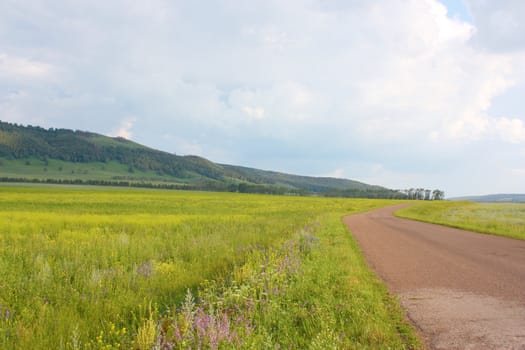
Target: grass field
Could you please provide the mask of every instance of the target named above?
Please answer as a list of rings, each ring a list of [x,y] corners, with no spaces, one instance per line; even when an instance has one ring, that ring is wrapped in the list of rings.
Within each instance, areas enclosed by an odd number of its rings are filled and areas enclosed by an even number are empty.
[[[403,320],[401,311],[386,289],[366,267],[356,244],[341,222],[341,216],[396,203],[391,201],[316,198],[101,188],[27,186],[23,187],[1,186],[0,191],[0,349],[160,349],[217,348],[276,349],[413,348],[419,345],[413,331]]]
[[[455,227],[474,231],[525,240],[525,204],[494,203],[456,202],[442,201],[436,202],[424,203],[402,209],[396,213],[397,216]]]

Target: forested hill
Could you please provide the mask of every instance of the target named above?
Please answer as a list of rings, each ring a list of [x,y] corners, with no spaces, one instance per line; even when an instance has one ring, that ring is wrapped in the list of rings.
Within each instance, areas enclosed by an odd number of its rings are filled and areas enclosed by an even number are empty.
[[[0,121],[0,181],[22,181],[132,186],[265,193],[319,194],[350,197],[395,198],[404,198],[401,193],[378,186],[374,186],[351,180],[343,179],[300,176],[231,165],[218,164],[197,156],[180,156],[156,150],[119,137],[113,138],[90,132],[51,128],[47,129],[35,126],[24,126]]]

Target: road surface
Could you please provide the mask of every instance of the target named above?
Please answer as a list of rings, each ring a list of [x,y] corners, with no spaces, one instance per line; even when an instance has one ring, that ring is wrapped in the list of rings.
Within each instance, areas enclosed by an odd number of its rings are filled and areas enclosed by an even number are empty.
[[[357,240],[369,265],[385,281],[391,292],[397,295],[409,318],[419,330],[427,346],[432,349],[525,349],[525,241],[482,234],[394,217],[392,213],[404,206],[395,206],[346,217],[344,222]]]

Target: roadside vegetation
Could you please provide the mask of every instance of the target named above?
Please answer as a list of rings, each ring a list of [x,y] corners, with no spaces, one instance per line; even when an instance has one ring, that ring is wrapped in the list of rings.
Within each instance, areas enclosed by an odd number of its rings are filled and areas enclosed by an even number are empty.
[[[463,201],[458,202],[442,201],[437,202],[428,202],[408,207],[396,212],[396,216],[422,221],[450,226],[484,233],[498,235],[518,239],[525,240],[525,204],[509,203],[479,203]]]
[[[345,348],[414,348],[419,346],[413,330],[404,321],[398,304],[365,265],[356,243],[341,222],[341,216],[396,203],[384,200],[360,200],[126,189],[49,187],[41,186],[19,187],[0,187],[0,349],[177,349],[200,348],[217,349],[240,348],[334,349]]]

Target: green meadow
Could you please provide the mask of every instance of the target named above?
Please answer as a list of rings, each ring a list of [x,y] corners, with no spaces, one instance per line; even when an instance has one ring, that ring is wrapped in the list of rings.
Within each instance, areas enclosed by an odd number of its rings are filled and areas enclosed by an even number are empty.
[[[23,178],[27,181],[35,180],[44,181],[48,179],[63,180],[68,180],[72,181],[77,180],[87,181],[92,180],[115,181],[128,181],[139,182],[144,181],[152,183],[173,183],[182,184],[195,182],[201,179],[196,176],[191,179],[179,179],[173,176],[166,175],[162,175],[154,171],[143,171],[136,169],[130,169],[128,165],[122,164],[116,161],[98,162],[69,162],[56,159],[50,159],[42,160],[37,158],[17,159],[12,159],[0,158],[0,167],[2,176],[9,178]]]
[[[323,198],[85,187],[36,186],[0,186],[0,348],[5,349],[274,349],[342,349],[416,348],[419,344],[412,328],[406,324],[397,303],[365,265],[356,243],[341,222],[342,216],[397,203],[385,200],[332,199]]]
[[[397,216],[433,223],[445,225],[478,232],[503,236],[518,239],[525,240],[525,204],[519,203],[482,203],[459,201],[437,201],[435,202],[428,202],[408,207],[396,212]]]

